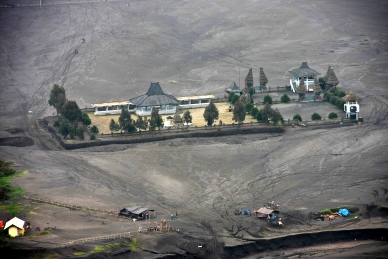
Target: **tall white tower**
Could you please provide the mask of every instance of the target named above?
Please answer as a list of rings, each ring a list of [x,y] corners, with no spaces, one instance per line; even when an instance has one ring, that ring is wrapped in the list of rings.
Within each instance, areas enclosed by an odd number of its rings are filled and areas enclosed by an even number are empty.
[[[360,99],[351,89],[348,94],[342,98],[347,102],[344,105],[344,110],[346,113],[346,118],[350,118],[352,120],[358,120],[359,116],[359,112],[360,110],[358,102]]]

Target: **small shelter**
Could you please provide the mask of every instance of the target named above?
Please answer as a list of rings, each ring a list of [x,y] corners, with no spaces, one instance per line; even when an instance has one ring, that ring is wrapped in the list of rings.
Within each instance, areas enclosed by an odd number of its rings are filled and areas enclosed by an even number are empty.
[[[207,107],[210,103],[212,100],[216,99],[214,95],[212,94],[208,94],[210,95],[193,96],[189,96],[179,97],[175,98],[179,101],[179,108],[183,109],[196,108],[200,108]]]
[[[128,101],[119,101],[115,102],[94,103],[90,105],[95,109],[94,115],[106,115],[117,114],[121,114],[121,109],[124,108],[128,109],[130,111],[136,107],[130,102]]]
[[[233,81],[230,87],[225,89],[226,92],[230,94],[230,93],[234,92],[232,93],[236,93],[235,94],[240,96],[242,94],[242,90],[240,90],[240,89],[234,81]]]
[[[143,219],[146,214],[149,210],[148,208],[138,207],[140,206],[134,206],[136,207],[122,208],[124,209],[120,210],[119,215],[133,218],[138,219]]]
[[[151,83],[151,84],[146,94],[136,97],[130,100],[136,106],[135,111],[137,115],[142,116],[147,116],[151,115],[152,109],[154,107],[159,109],[159,115],[166,114],[174,114],[176,110],[177,105],[179,105],[179,102],[173,95],[165,94],[161,88],[159,82]]]
[[[319,75],[321,74],[315,70],[310,68],[307,63],[308,62],[302,62],[301,67],[297,68],[290,71],[288,72],[293,75],[293,79],[290,79],[291,88],[293,92],[296,92],[296,88],[299,86],[301,81],[305,82],[304,83],[305,90],[308,92],[313,92],[314,80],[314,76]]]
[[[358,120],[359,116],[359,112],[360,110],[358,102],[360,99],[351,89],[348,94],[342,98],[342,99],[347,102],[344,105],[344,110],[346,113],[346,118],[350,118],[352,120]]]
[[[14,218],[8,221],[5,225],[4,230],[8,229],[8,233],[11,237],[15,237],[21,235],[23,236],[24,234],[25,229],[24,228],[25,221],[22,220],[16,217],[14,217]]]
[[[268,215],[272,214],[273,210],[274,211],[273,209],[269,209],[264,207],[261,207],[259,210],[255,211],[256,216],[255,214],[255,216],[259,218],[267,218],[268,216]]]
[[[339,83],[339,81],[334,72],[333,68],[330,66],[329,65],[328,70],[324,78],[325,84],[325,90],[327,90],[338,85]]]

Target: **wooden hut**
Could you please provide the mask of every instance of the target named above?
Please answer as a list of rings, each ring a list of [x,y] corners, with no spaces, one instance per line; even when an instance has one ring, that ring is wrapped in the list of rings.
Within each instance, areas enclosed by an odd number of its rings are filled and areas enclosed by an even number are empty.
[[[24,231],[25,231],[24,227],[25,221],[22,220],[16,217],[12,218],[14,219],[9,220],[6,224],[4,228],[4,230],[7,230],[8,228],[8,232],[9,236],[14,237],[21,235],[22,236],[24,235]]]

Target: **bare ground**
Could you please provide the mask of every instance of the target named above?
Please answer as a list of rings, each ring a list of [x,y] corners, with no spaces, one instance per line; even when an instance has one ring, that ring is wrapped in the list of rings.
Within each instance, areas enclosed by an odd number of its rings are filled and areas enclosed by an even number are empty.
[[[0,64],[0,137],[28,137],[33,139],[34,145],[24,147],[0,146],[0,158],[15,162],[30,173],[13,181],[31,195],[87,206],[93,206],[110,210],[125,206],[140,205],[156,209],[157,219],[166,218],[173,211],[178,211],[180,220],[173,223],[190,241],[204,239],[221,241],[230,234],[239,237],[259,237],[265,229],[271,236],[326,229],[386,227],[385,219],[369,218],[365,204],[387,205],[387,145],[387,61],[386,4],[381,1],[370,3],[362,1],[241,1],[233,3],[222,1],[172,1],[147,1],[109,2],[0,9],[1,59],[5,61]],[[159,81],[164,91],[177,96],[212,93],[222,97],[224,88],[234,81],[238,82],[240,69],[242,83],[248,68],[253,67],[254,79],[257,83],[259,67],[263,67],[271,86],[288,84],[290,76],[287,72],[307,60],[310,66],[324,75],[328,65],[333,65],[341,86],[346,91],[352,90],[362,98],[360,115],[364,118],[364,124],[344,128],[309,130],[294,128],[281,135],[248,135],[201,139],[180,139],[136,145],[115,145],[71,151],[62,150],[49,133],[37,126],[36,120],[55,112],[47,103],[52,85],[56,83],[65,86],[68,99],[74,99],[82,108],[94,102],[125,100],[144,93],[152,81]],[[100,218],[79,215],[52,208],[39,207],[36,215],[25,211],[23,215],[39,226],[55,224],[58,231],[48,237],[53,240],[66,240],[120,231],[127,228],[124,222],[107,219],[107,227],[100,225]],[[280,229],[255,219],[232,215],[235,209],[256,209],[270,200],[280,203],[285,227]],[[339,220],[326,225],[308,219],[309,212],[344,205],[360,206],[362,218],[356,220]],[[321,108],[307,104],[278,108],[287,117],[305,111],[305,118]],[[79,48],[79,54],[73,55],[74,48]],[[232,239],[237,245],[241,239]]]

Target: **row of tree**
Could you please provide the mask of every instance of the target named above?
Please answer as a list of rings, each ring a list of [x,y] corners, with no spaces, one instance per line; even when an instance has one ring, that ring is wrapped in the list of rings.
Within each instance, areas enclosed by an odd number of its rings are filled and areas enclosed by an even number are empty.
[[[66,138],[69,134],[72,139],[77,135],[80,139],[84,139],[85,127],[91,126],[91,120],[87,113],[82,113],[77,103],[66,98],[66,92],[64,88],[56,84],[55,84],[52,89],[50,94],[49,105],[54,107],[57,112],[57,116],[60,115],[59,119],[53,125],[58,128],[59,133]],[[92,133],[98,133],[98,129],[95,125],[91,129]]]

